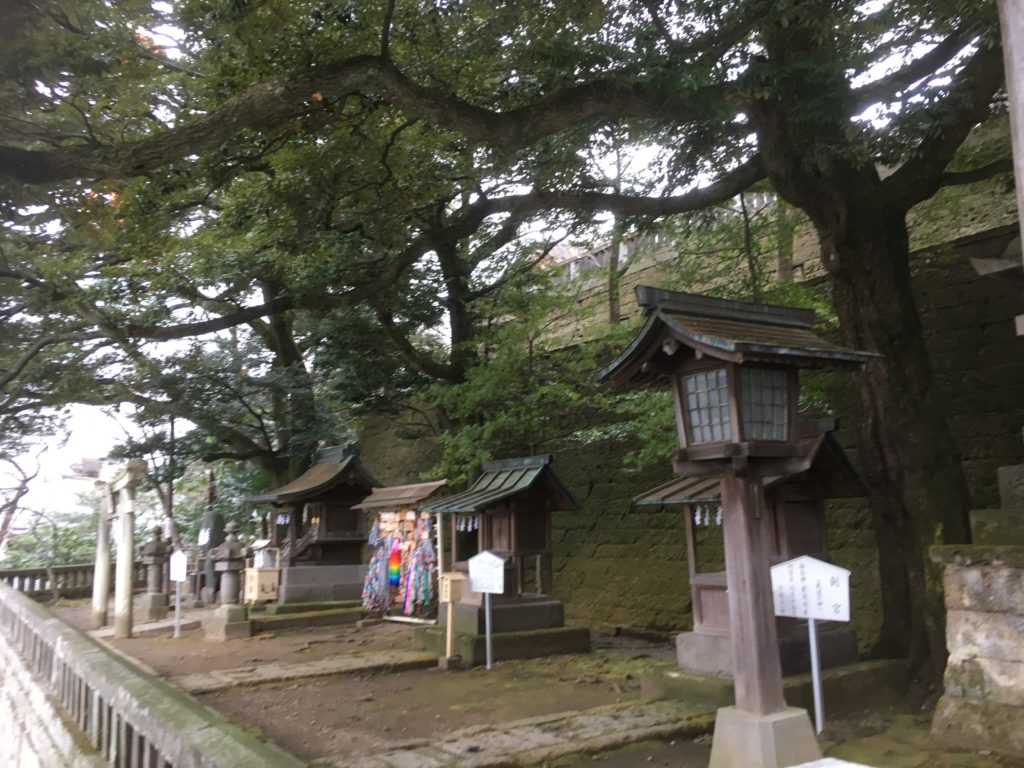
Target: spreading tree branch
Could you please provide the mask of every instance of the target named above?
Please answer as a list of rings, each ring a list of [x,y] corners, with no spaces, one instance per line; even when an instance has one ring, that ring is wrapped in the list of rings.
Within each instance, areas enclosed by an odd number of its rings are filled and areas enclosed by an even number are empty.
[[[954,186],[974,183],[987,180],[995,176],[1013,171],[1013,158],[1003,158],[979,167],[961,171],[946,171],[940,177],[939,182],[940,186]]]
[[[963,51],[970,40],[961,30],[955,30],[927,52],[907,64],[895,72],[871,82],[853,91],[853,113],[858,113],[875,103],[891,100],[894,95],[941,69]]]
[[[935,193],[941,185],[946,168],[972,129],[990,115],[993,96],[1004,81],[1003,57],[999,45],[988,48],[979,48],[966,63],[960,76],[940,107],[937,123],[919,144],[913,156],[894,173],[882,181],[882,188],[891,204],[907,210]]]
[[[702,112],[695,101],[681,95],[678,88],[671,84],[627,83],[613,76],[567,87],[526,106],[500,111],[477,106],[439,88],[424,86],[404,74],[392,61],[378,56],[356,56],[318,70],[271,77],[230,98],[203,117],[137,141],[111,146],[72,145],[42,150],[0,145],[0,174],[24,183],[42,184],[77,178],[121,178],[144,174],[174,160],[223,144],[245,130],[257,132],[275,129],[315,108],[314,94],[332,102],[356,93],[373,93],[385,98],[413,116],[425,118],[437,125],[459,132],[470,139],[506,151],[515,151],[542,138],[598,117],[647,118],[685,122],[701,118]],[[704,86],[694,96],[729,96],[726,86]]]

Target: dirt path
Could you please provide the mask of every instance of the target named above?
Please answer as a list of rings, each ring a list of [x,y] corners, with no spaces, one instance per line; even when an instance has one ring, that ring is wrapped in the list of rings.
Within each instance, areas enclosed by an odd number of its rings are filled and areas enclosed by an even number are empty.
[[[496,724],[528,717],[580,710],[639,698],[638,667],[632,672],[625,669],[640,662],[617,662],[597,657],[557,657],[549,659],[505,662],[488,671],[481,668],[448,673],[435,669],[390,674],[332,677],[291,685],[274,685],[220,692],[199,696],[202,701],[235,721],[257,726],[278,743],[304,759],[343,754],[363,754],[387,749],[408,741],[432,739],[468,726]]]
[[[179,676],[267,663],[295,663],[315,661],[349,653],[359,653],[371,650],[412,650],[412,630],[407,625],[383,623],[363,629],[351,625],[282,630],[260,634],[250,638],[223,643],[205,642],[201,629],[183,632],[181,638],[159,637],[104,641],[130,656],[139,660],[162,676]],[[89,603],[76,602],[60,604],[53,609],[59,617],[83,631],[88,629],[90,610]],[[196,613],[188,612],[187,617]]]

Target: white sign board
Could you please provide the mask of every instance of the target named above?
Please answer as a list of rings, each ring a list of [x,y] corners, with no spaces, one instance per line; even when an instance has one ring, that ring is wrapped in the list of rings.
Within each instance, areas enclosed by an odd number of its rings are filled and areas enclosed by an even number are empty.
[[[187,564],[188,558],[185,552],[181,550],[175,550],[170,557],[170,580],[176,582],[183,582],[187,581]]]
[[[468,564],[470,587],[472,591],[480,593],[500,594],[505,591],[504,582],[505,570],[504,559],[486,550],[468,559]]]
[[[845,569],[808,556],[803,556],[771,567],[771,579],[774,603],[774,612],[777,616],[846,622],[850,620],[849,571]]]
[[[210,529],[206,528],[201,528],[198,534],[197,541],[197,545],[203,546],[209,543],[210,539]]]

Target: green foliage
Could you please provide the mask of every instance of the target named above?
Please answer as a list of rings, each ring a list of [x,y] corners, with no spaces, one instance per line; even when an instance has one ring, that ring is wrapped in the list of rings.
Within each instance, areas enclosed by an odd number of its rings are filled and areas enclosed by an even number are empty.
[[[32,523],[29,528],[11,537],[4,552],[3,568],[31,568],[88,563],[94,560],[98,511],[92,511],[66,511],[32,515]],[[83,500],[83,506],[95,506],[95,499]]]
[[[192,464],[175,486],[174,520],[184,547],[196,545],[205,509],[210,508],[224,516],[225,522],[234,521],[240,524],[239,536],[243,540],[250,540],[260,537],[260,512],[266,512],[266,506],[258,509],[246,500],[250,497],[273,487],[264,474],[243,463],[222,461],[206,466]],[[211,505],[207,500],[211,472],[215,478],[216,497]]]
[[[483,461],[551,452],[573,436],[578,430],[600,416],[604,398],[595,376],[603,346],[592,342],[571,343],[554,330],[569,319],[586,321],[576,314],[574,298],[552,283],[552,274],[534,272],[475,308],[484,325],[475,342],[479,346],[477,358],[460,383],[436,383],[427,390],[427,401],[444,415],[448,428],[436,438],[444,453],[429,475],[447,477],[454,483],[463,484],[475,477]]]

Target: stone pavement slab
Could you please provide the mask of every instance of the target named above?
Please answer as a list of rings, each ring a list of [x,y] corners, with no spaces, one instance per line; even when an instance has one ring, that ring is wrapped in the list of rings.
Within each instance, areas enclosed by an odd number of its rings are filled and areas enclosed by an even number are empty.
[[[316,760],[311,764],[320,768],[485,768],[504,768],[536,765],[571,756],[613,749],[642,741],[690,738],[712,732],[715,712],[707,708],[690,706],[679,702],[657,701],[630,703],[531,718],[490,726],[476,726],[455,731],[430,744],[416,743],[370,755],[355,757],[348,755]]]
[[[815,761],[797,766],[793,768],[869,768],[871,767],[858,763],[853,763],[846,761],[833,758],[827,758]]]
[[[170,682],[191,693],[205,693],[240,686],[254,685],[305,678],[362,672],[397,671],[425,668],[437,665],[437,659],[434,655],[416,651],[383,650],[374,652],[347,655],[300,663],[273,663],[171,677]]]

